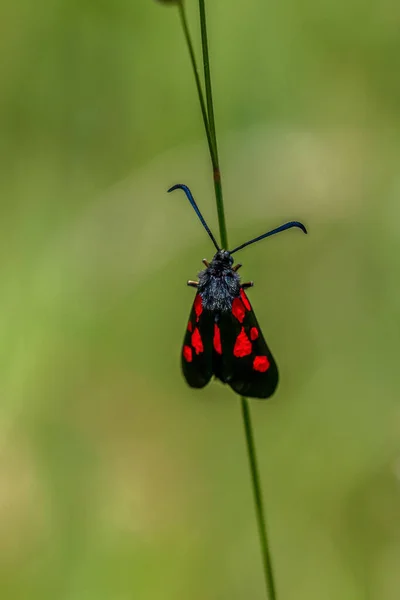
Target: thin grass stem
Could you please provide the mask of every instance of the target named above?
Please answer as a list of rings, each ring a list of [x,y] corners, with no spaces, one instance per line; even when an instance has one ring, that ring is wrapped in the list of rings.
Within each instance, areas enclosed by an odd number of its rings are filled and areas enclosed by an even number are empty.
[[[187,46],[190,58],[200,105],[202,117],[208,144],[211,161],[214,169],[217,167],[217,159],[214,147],[213,146],[213,140],[209,124],[206,105],[202,88],[193,45],[187,20],[185,8],[183,0],[178,2],[178,8],[185,39]]]
[[[206,21],[205,2],[203,1],[199,1],[199,10],[200,16],[201,34],[203,57],[204,78],[206,90],[207,108],[212,139],[217,160],[218,160],[218,153],[215,123],[211,78],[210,67],[208,44],[208,38]]]
[[[206,96],[208,115],[208,121],[212,139],[212,143],[215,153],[216,163],[213,167],[213,177],[219,227],[221,243],[221,247],[227,249],[228,247],[228,238],[225,215],[223,197],[220,168],[219,161],[214,112],[212,90],[208,44],[207,24],[206,19],[205,0],[199,0],[200,25],[201,29],[202,49],[204,73]]]
[[[250,410],[248,399],[241,397],[241,403],[242,415],[245,432],[252,483],[257,520],[262,556],[265,583],[269,600],[277,600],[271,557],[266,530],[266,522],[263,504],[263,499],[256,454]]]
[[[213,170],[213,176],[221,243],[221,248],[228,248],[228,239],[224,207],[215,122],[209,57],[205,2],[205,0],[199,0],[199,6],[202,46],[206,102],[205,101],[186,18],[183,0],[178,3],[183,28],[189,52],[196,83]],[[263,567],[266,589],[269,600],[277,600],[271,557],[266,530],[266,520],[263,505],[263,499],[257,460],[249,403],[245,397],[241,397],[241,409],[246,441],[256,514],[261,550]]]

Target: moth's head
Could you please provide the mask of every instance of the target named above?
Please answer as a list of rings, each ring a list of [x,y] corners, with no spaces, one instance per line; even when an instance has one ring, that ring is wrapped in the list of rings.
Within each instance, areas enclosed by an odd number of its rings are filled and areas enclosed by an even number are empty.
[[[230,252],[222,249],[217,251],[213,258],[213,261],[215,261],[227,267],[232,267],[234,261],[232,256]]]

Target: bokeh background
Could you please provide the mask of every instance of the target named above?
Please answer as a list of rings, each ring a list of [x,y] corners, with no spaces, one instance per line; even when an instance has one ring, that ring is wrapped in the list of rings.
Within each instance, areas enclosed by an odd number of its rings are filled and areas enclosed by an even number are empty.
[[[238,397],[216,382],[200,392],[187,388],[179,372],[180,346],[194,293],[184,282],[195,277],[204,256],[211,258],[214,249],[182,193],[166,195],[166,188],[177,182],[189,184],[214,232],[217,224],[209,161],[193,79],[176,9],[149,0],[4,2],[1,6],[0,67],[0,248],[0,597],[5,600],[145,600],[266,598]],[[271,401],[251,403],[279,600],[398,600],[400,591],[400,462],[399,285],[400,10],[391,2],[221,0],[207,3],[217,123],[230,241],[235,245],[289,219],[301,219],[309,227],[309,237],[293,230],[242,251],[242,277],[257,282],[249,295],[282,372],[279,390]],[[186,0],[190,23],[199,50],[197,2]]]

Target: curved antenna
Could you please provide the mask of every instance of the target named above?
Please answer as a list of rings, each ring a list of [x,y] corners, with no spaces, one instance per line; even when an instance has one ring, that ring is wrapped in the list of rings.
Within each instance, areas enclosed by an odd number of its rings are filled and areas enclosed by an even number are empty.
[[[190,190],[186,185],[182,184],[177,184],[173,186],[167,191],[169,192],[173,191],[177,189],[182,189],[185,193],[189,201],[196,213],[203,226],[207,232],[218,252],[220,249],[212,233],[202,215],[194,199]]]
[[[291,221],[277,228],[272,230],[249,241],[237,247],[233,250],[228,252],[232,254],[240,250],[249,245],[261,240],[265,238],[294,227],[299,227],[306,235],[307,233],[306,227],[300,222],[296,221]]]

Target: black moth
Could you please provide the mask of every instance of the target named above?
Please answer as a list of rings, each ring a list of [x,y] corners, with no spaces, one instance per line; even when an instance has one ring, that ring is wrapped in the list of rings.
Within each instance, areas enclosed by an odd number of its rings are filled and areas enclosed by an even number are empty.
[[[184,376],[189,386],[200,389],[208,383],[213,375],[225,383],[229,384],[234,391],[242,396],[258,398],[268,398],[273,394],[277,386],[279,377],[276,363],[266,343],[248,298],[244,290],[252,286],[254,282],[242,283],[237,272],[242,264],[233,265],[233,254],[251,244],[292,227],[297,227],[307,234],[305,226],[300,222],[292,221],[247,242],[230,251],[220,249],[213,235],[205,221],[188,187],[182,184],[176,184],[168,192],[182,188],[217,250],[211,262],[204,259],[205,269],[199,273],[199,282],[189,280],[188,285],[197,288],[184,339],[181,362]]]

